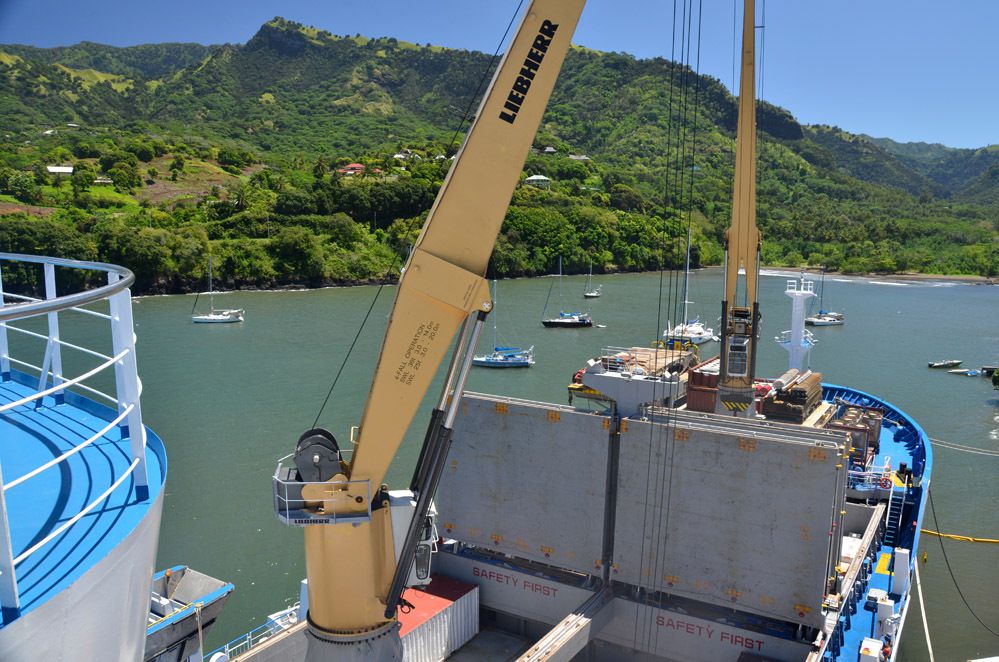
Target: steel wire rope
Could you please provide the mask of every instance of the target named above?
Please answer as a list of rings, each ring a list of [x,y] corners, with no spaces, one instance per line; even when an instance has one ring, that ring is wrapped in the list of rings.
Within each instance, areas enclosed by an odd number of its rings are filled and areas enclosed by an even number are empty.
[[[950,564],[948,559],[943,541],[942,535],[938,539],[944,561],[951,579],[962,601],[976,621],[980,624],[990,633],[994,636],[999,637],[999,632],[995,631],[981,619],[970,605],[957,581],[956,577]],[[927,492],[929,503],[934,522],[935,529],[939,532],[940,528],[938,521],[932,497],[932,490],[928,488]]]
[[[472,108],[479,96],[483,84],[493,68],[500,51],[523,5],[524,0],[519,1],[487,65],[484,69],[447,147],[447,151],[451,151],[462,129],[469,118]],[[378,299],[386,284],[384,281],[380,284],[347,352],[316,415],[312,428],[316,428],[319,420],[334,391],[336,385],[346,365]],[[399,261],[398,253],[386,273],[385,279],[389,277]],[[445,165],[450,162],[446,159],[441,159],[438,171],[439,177],[444,173]]]
[[[758,84],[757,103],[761,102],[763,98],[764,88],[765,42],[766,6],[766,0],[762,0],[761,20],[761,24],[757,26],[760,30],[760,50],[758,80]]]
[[[999,450],[985,449],[956,443],[933,438],[929,438],[933,445],[952,450],[993,457],[999,457]]]
[[[681,213],[686,209],[687,215],[686,237],[690,237],[690,224],[692,220],[694,171],[693,162],[696,151],[696,120],[699,107],[699,67],[702,3],[698,5],[697,58],[694,70],[690,67],[693,38],[692,21],[694,9],[692,0],[683,8],[686,16],[685,37],[686,46],[682,51],[683,64],[681,86],[683,92],[680,128],[683,132],[680,144],[680,161],[677,178],[679,193],[677,206]],[[667,562],[666,549],[669,531],[676,446],[676,410],[667,408],[665,432],[661,428],[661,436],[666,438],[668,459],[664,464],[661,480],[664,484],[659,493],[665,492],[665,506],[660,522],[660,531],[656,538],[657,552],[652,577],[660,605],[668,583],[664,574],[664,568]],[[694,100],[693,117],[688,122],[689,100],[689,79],[692,75],[694,82]],[[686,172],[686,156],[688,143],[690,147],[690,171],[687,175],[687,200],[683,201],[684,187],[683,176]],[[657,650],[660,631],[657,627],[655,633],[653,650]],[[681,243],[677,243],[678,258]]]
[[[674,94],[676,89],[675,80],[676,50],[676,31],[677,23],[676,16],[677,2],[673,0],[671,46],[671,53],[669,63],[669,88],[667,106],[667,116],[668,128],[666,138],[666,159],[663,186],[663,201],[664,207],[668,204],[669,194],[673,109]],[[650,516],[656,496],[654,492],[650,495],[650,487],[654,486],[652,471],[654,440],[654,426],[650,425],[650,433],[646,461],[645,502],[642,521],[642,533],[640,551],[638,562],[639,572],[636,582],[641,596],[643,589],[641,585],[642,579],[645,575],[646,561],[646,542],[650,520]],[[656,329],[656,337],[658,341],[662,321],[666,238],[668,226],[664,217],[660,243],[660,267],[657,304]],[[633,634],[633,647],[638,648],[640,625],[645,624],[640,607],[636,612]],[[643,637],[648,637],[643,626],[642,631]],[[656,343],[656,356],[658,359],[658,343]],[[648,622],[651,629],[651,611]]]
[[[684,164],[687,148],[687,134],[686,125],[689,108],[688,84],[691,38],[692,6],[685,0],[680,20],[679,52],[680,56],[677,63],[677,14],[675,1],[673,12],[673,31],[671,43],[670,88],[667,141],[667,156],[664,197],[664,221],[661,239],[660,291],[658,305],[657,334],[662,325],[662,310],[664,295],[664,272],[671,238],[667,212],[673,196],[677,209],[684,209]],[[652,481],[652,457],[654,448],[670,447],[671,429],[675,429],[675,418],[667,407],[665,424],[657,427],[650,421],[645,510],[643,514],[643,529],[640,577],[648,576],[650,585],[646,590],[646,604],[662,604],[656,577],[660,572],[660,556],[664,554],[663,517],[652,517],[652,534],[649,534],[650,513],[654,513],[666,490],[667,479],[672,484],[672,453],[668,462],[661,462],[662,469]],[[667,301],[674,317],[679,313],[680,303],[676,297],[680,282],[676,269],[671,269]],[[643,624],[643,642],[651,647],[653,640],[658,644],[659,629],[653,629],[654,614],[650,609]],[[646,538],[649,538],[650,552],[653,558],[650,571],[645,572],[649,565],[646,561]],[[681,250],[673,236],[674,261],[679,261]],[[636,614],[635,639],[637,644],[641,616]],[[674,104],[674,96],[678,91],[679,102]],[[673,384],[663,387],[673,392]],[[658,365],[659,355],[657,350],[655,361]],[[680,69],[678,82],[677,69],[678,65]],[[674,125],[676,143],[674,148]]]

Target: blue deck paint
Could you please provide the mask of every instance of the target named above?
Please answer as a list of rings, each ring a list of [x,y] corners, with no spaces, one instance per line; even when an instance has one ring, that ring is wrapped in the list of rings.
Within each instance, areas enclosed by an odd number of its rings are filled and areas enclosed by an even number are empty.
[[[910,563],[916,563],[920,530],[926,502],[923,496],[929,488],[932,469],[932,450],[927,437],[916,421],[899,409],[876,397],[854,389],[825,384],[823,398],[830,401],[839,396],[854,404],[877,407],[885,411],[884,423],[879,439],[879,451],[874,461],[875,469],[884,466],[886,458],[890,458],[892,470],[897,470],[902,462],[906,463],[920,479],[918,487],[909,487],[906,496],[906,505],[896,545],[912,550]],[[911,597],[911,590],[905,601],[890,591],[893,567],[889,562],[889,574],[875,571],[879,560],[886,554],[892,560],[895,546],[880,545],[868,565],[868,580],[856,602],[855,609],[845,608],[846,618],[838,653],[827,653],[824,659],[840,662],[853,662],[859,659],[859,651],[864,637],[875,638],[876,608],[866,602],[871,589],[882,589],[895,601],[894,614],[899,615]],[[904,488],[894,486],[893,492],[901,492]]]
[[[148,494],[140,494],[132,477],[127,478],[106,500],[72,526],[16,567],[21,615],[30,612],[77,580],[119,544],[143,519],[162,490],[168,470],[162,441],[147,427],[147,448]],[[74,516],[112,485],[131,464],[130,440],[115,428],[84,450],[5,493],[14,558]],[[47,397],[39,408],[33,402],[0,415],[0,457],[4,481],[8,483],[72,448],[95,434],[118,414],[113,410],[74,393],[67,393],[62,405]],[[36,393],[37,381],[15,371],[9,380],[0,383],[0,406]]]

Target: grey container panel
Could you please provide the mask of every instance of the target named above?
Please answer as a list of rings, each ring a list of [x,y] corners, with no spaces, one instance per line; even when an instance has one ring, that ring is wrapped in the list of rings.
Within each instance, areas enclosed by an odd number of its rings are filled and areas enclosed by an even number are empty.
[[[836,469],[839,459],[829,434],[771,425],[763,436],[755,436],[745,422],[724,426],[700,424],[710,420],[701,415],[692,423],[681,416],[668,427],[630,419],[622,432],[619,489],[614,552],[616,579],[720,605],[817,627],[822,625],[821,605],[826,575],[830,524],[835,509],[834,501],[846,473]],[[782,431],[794,434],[798,441],[779,441]]]
[[[605,417],[560,407],[468,394],[463,398],[453,434],[453,442],[435,499],[442,534],[464,542],[583,573],[596,574],[601,552],[608,434]]]

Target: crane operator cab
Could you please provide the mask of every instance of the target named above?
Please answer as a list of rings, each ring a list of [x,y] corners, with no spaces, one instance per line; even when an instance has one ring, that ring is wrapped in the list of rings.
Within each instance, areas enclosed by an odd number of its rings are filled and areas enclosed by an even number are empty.
[[[372,499],[369,481],[350,481],[345,476],[350,451],[341,450],[333,434],[324,429],[316,428],[303,433],[298,440],[295,453],[280,460],[273,480],[275,509],[278,518],[287,524],[299,526],[318,525],[350,525],[370,521],[372,508],[389,507],[396,561],[400,565],[405,562],[400,557],[409,525],[416,512],[417,498],[411,490],[393,490]],[[432,556],[437,550],[438,531],[436,525],[437,511],[432,503],[421,527],[414,555],[404,563],[410,568],[405,586],[428,585],[430,581]],[[367,508],[352,513],[336,515],[334,504],[350,493],[366,494]]]
[[[751,308],[737,306],[732,309],[732,318],[730,322],[729,329],[725,339],[727,352],[726,373],[729,377],[748,377],[750,372],[749,358],[751,347],[751,340],[754,333]]]
[[[733,336],[728,339],[728,352],[727,375],[734,377],[744,377],[748,375],[748,354],[750,339],[746,336]]]

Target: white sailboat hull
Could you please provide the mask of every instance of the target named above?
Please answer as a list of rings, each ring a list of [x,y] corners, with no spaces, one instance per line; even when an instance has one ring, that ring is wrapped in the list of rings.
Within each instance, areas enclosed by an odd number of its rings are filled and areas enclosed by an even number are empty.
[[[231,323],[242,322],[244,319],[244,309],[234,309],[228,310],[213,311],[206,315],[192,315],[192,322],[197,323]]]
[[[678,325],[664,333],[664,338],[672,338],[690,342],[696,345],[700,345],[715,339],[713,329],[707,328],[700,322],[690,322],[692,323]]]

